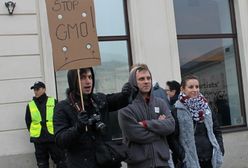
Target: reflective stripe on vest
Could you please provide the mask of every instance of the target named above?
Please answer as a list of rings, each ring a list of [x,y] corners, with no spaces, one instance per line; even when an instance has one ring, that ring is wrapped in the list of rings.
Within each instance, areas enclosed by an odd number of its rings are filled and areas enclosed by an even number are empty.
[[[50,134],[54,135],[53,119],[54,109],[55,103],[55,99],[50,97],[49,97],[47,101],[46,108],[46,123],[48,131]]]
[[[30,137],[32,137],[36,138],[40,137],[41,131],[41,122],[42,120],[40,112],[36,105],[34,101],[30,101],[32,102],[29,102],[29,107],[31,115],[31,120],[32,120],[30,128]],[[46,124],[48,132],[53,135],[54,134],[53,121],[53,116],[55,103],[55,99],[49,97],[46,104]]]

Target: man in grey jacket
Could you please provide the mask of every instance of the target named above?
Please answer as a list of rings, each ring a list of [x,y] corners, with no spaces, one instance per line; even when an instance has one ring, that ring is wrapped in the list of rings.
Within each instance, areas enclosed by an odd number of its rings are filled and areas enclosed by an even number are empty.
[[[120,127],[122,131],[123,136],[123,140],[128,146],[130,150],[130,155],[128,161],[127,159],[128,168],[168,168],[169,153],[169,149],[167,141],[166,136],[173,132],[175,128],[175,122],[170,112],[169,108],[163,100],[159,98],[153,96],[152,91],[152,79],[151,74],[148,68],[145,64],[140,64],[132,69],[130,73],[129,80],[130,83],[133,87],[137,87],[139,91],[131,104],[126,107],[119,110],[118,118]]]

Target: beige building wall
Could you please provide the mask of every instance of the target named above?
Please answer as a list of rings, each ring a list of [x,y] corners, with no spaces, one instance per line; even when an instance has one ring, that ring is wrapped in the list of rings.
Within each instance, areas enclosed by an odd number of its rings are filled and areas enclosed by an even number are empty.
[[[33,155],[29,155],[34,152],[32,144],[29,143],[29,139],[24,120],[25,108],[28,101],[32,97],[32,93],[30,90],[30,86],[34,81],[43,79],[43,73],[40,54],[39,35],[37,16],[36,4],[34,0],[25,0],[25,4],[22,0],[16,0],[16,6],[13,16],[9,15],[4,3],[7,1],[0,0],[0,24],[1,22],[0,31],[0,86],[1,90],[0,99],[0,111],[1,115],[0,122],[0,167],[34,167]]]

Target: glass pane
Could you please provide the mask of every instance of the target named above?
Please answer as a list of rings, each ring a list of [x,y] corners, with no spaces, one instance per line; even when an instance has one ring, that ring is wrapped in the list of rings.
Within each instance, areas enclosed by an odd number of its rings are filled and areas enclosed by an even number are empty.
[[[129,74],[128,53],[127,46],[127,42],[125,41],[117,41],[113,42],[101,42],[99,43],[100,47],[101,59],[101,66],[97,66],[95,69],[97,73],[96,74],[96,82],[95,86],[96,92],[111,93],[116,92],[120,92],[123,85],[125,83],[128,81]],[[114,138],[121,138],[122,136],[119,126],[118,121],[118,117],[117,112],[113,112],[111,113],[110,114],[110,120],[112,136]]]
[[[177,0],[173,0],[174,4],[177,33],[178,35],[189,34],[215,34],[228,33],[232,33],[229,6],[229,0]]]
[[[125,24],[124,13],[123,0],[94,0],[95,11],[96,15],[96,20],[97,32],[98,36],[107,36],[122,35],[126,35]]]
[[[61,71],[57,71],[56,74],[56,80],[57,96],[59,101],[65,99],[66,97],[66,89],[68,88],[67,77],[67,71],[65,70]]]
[[[208,99],[211,109],[217,112],[219,121],[222,126],[233,125],[240,125],[244,124],[244,116],[241,110],[239,90],[238,86],[237,71],[234,48],[232,39],[206,39],[202,40],[178,40],[180,60],[181,70],[182,76],[189,74],[194,74],[198,76],[200,80],[200,89],[204,96]]]
[[[124,83],[128,81],[129,71],[128,57],[127,42],[125,41],[115,41],[113,42],[99,42],[101,59],[101,65],[94,67],[95,77],[95,92],[111,93],[116,92],[120,92],[122,87]],[[65,91],[68,87],[66,73],[67,75],[67,71],[57,71],[56,74],[57,89],[58,99],[59,100],[65,99],[66,96]],[[121,132],[118,125],[117,112],[112,112],[110,116],[111,126],[110,128],[113,134],[113,138],[117,138],[121,137]]]
[[[95,67],[96,75],[96,82],[95,86],[96,92],[112,93],[113,92],[120,91],[123,84],[128,81],[129,69],[128,59],[127,42],[125,41],[115,41],[113,42],[99,42],[101,58],[101,66],[97,66]]]

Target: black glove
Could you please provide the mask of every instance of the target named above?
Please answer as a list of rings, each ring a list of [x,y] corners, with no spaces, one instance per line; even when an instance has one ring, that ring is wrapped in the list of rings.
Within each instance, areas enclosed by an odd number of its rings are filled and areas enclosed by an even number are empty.
[[[89,119],[88,115],[86,111],[82,111],[84,112],[79,112],[77,118],[78,116],[77,129],[80,133],[84,132],[88,123],[88,119]]]
[[[132,92],[132,87],[130,83],[128,82],[124,84],[122,88],[122,91],[121,91],[123,95],[128,97],[131,96]]]
[[[134,99],[135,99],[139,91],[138,87],[134,86],[130,86],[132,85],[128,82],[124,84],[122,88],[122,94],[130,99],[128,100],[130,104]]]

